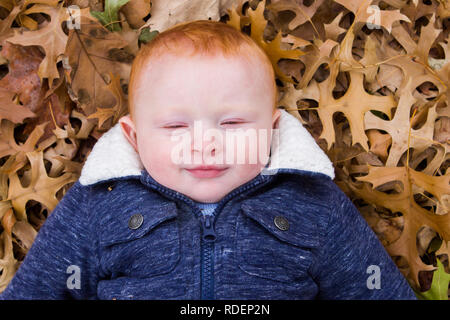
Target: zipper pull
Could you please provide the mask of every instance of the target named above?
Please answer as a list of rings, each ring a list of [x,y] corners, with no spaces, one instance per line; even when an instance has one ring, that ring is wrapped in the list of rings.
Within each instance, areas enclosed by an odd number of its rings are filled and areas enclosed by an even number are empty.
[[[208,215],[204,215],[201,219],[202,223],[202,236],[205,241],[207,241],[212,242],[216,240],[216,234],[213,225],[212,221],[212,216]]]

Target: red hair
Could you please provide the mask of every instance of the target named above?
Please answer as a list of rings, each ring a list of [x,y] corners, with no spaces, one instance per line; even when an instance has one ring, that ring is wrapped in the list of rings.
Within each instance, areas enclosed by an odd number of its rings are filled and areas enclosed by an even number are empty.
[[[144,70],[144,65],[150,61],[168,53],[185,56],[190,56],[197,54],[211,56],[222,54],[226,57],[243,57],[253,61],[258,58],[261,63],[261,67],[267,70],[273,82],[274,95],[273,104],[275,110],[277,98],[277,89],[275,79],[275,74],[270,60],[263,49],[249,36],[231,26],[224,23],[207,20],[199,20],[177,24],[159,34],[150,42],[142,45],[132,64],[130,78],[128,88],[129,110],[131,118],[134,122],[134,90],[138,84],[140,72]],[[187,47],[191,49],[189,54]]]

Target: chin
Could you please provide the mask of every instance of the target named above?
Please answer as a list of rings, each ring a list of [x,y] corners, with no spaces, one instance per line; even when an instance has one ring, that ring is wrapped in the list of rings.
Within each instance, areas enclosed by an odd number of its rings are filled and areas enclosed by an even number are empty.
[[[198,196],[196,195],[191,195],[190,198],[197,202],[210,203],[219,202],[223,197],[224,196],[210,195],[212,196],[205,195],[205,193],[203,193],[203,194]]]

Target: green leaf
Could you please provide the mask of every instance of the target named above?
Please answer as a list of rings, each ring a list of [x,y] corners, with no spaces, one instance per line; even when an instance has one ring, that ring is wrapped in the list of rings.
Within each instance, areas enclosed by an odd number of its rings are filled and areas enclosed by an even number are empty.
[[[119,18],[118,12],[122,6],[129,2],[129,0],[105,0],[105,5],[104,12],[95,11],[91,11],[91,15],[98,19],[99,21],[111,31],[120,31],[121,27],[119,23],[118,24]]]
[[[139,41],[146,43],[147,43],[153,40],[159,33],[158,31],[150,31],[150,28],[146,27],[147,28],[142,29],[140,34],[139,37]]]
[[[416,296],[420,299],[425,300],[448,300],[448,291],[450,280],[450,274],[446,273],[443,265],[438,258],[437,261],[438,269],[434,270],[433,277],[431,287],[428,291],[423,292],[415,291]]]

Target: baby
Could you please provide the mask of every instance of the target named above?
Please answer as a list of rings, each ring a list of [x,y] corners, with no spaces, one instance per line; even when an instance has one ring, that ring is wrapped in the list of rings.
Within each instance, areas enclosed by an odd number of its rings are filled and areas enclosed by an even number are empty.
[[[273,68],[263,50],[248,36],[221,22],[196,21],[177,25],[163,32],[141,48],[133,63],[129,85],[129,113],[99,139],[85,163],[80,178],[68,191],[44,223],[26,257],[8,286],[0,297],[4,299],[415,299],[415,295],[377,238],[351,202],[333,181],[334,171],[330,161],[297,119],[285,111],[276,108],[277,90]]]

